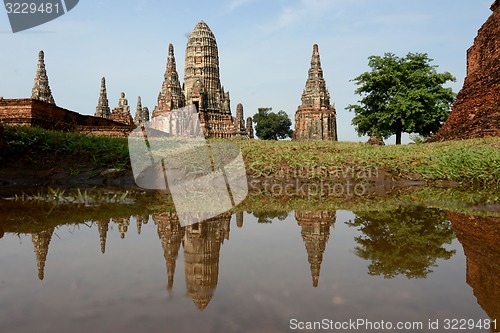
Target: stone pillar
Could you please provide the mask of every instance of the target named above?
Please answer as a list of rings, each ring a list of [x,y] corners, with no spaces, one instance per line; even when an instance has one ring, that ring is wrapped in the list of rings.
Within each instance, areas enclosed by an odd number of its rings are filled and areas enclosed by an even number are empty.
[[[247,135],[249,139],[254,139],[253,118],[252,120],[252,117],[248,117],[246,123],[246,127]]]

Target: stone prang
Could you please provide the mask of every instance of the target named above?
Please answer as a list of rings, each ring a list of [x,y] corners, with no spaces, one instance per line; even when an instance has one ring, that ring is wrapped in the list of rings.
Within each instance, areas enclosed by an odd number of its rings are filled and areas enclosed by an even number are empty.
[[[96,108],[95,117],[99,117],[109,119],[111,115],[108,98],[107,99],[106,83],[105,78],[104,76],[101,80],[100,96],[99,97],[98,104]]]
[[[237,106],[236,112],[236,116],[234,122],[235,137],[245,137],[247,136],[247,132],[245,127],[245,123],[243,106],[240,102]]]
[[[158,97],[158,104],[153,111],[153,117],[181,108],[185,106],[185,98],[180,84],[179,77],[176,67],[176,63],[174,53],[174,48],[172,44],[169,44],[169,49],[168,53],[167,64],[161,91]]]
[[[295,123],[294,140],[302,141],[309,140],[324,140],[337,141],[336,111],[334,106],[330,104],[330,96],[326,86],[321,65],[318,45],[314,44],[312,58],[305,89],[302,95],[302,103],[299,107],[295,115]]]
[[[232,117],[230,105],[230,96],[221,84],[220,79],[218,49],[215,36],[205,22],[200,21],[189,36],[186,47],[184,77],[184,81],[181,87],[175,61],[173,44],[169,44],[167,64],[161,91],[158,96],[158,103],[153,112],[151,122],[153,128],[166,132],[172,135],[192,135],[198,131],[195,125],[192,112],[178,111],[186,107],[193,107],[201,125],[201,129],[205,136],[220,138],[247,137],[247,132],[242,112],[237,117]]]
[[[147,124],[145,123],[149,121],[149,110],[147,107],[143,107],[140,95],[138,98],[135,116],[134,119],[134,124],[137,126],[144,126]]]
[[[36,76],[34,80],[34,85],[32,90],[32,94],[31,98],[42,101],[52,104],[56,104],[52,95],[51,89],[50,89],[48,77],[46,71],[44,60],[44,54],[43,50],[40,50],[38,58],[38,63],[37,67]]]

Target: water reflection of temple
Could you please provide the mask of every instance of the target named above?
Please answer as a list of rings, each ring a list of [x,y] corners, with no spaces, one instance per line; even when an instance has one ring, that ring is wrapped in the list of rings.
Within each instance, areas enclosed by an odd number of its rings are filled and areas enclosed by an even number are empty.
[[[152,215],[152,219],[157,227],[157,232],[163,249],[168,279],[167,287],[169,291],[173,288],[176,263],[182,244],[184,256],[185,280],[187,292],[199,310],[205,309],[211,300],[218,283],[219,261],[221,246],[225,240],[229,239],[231,215],[227,213],[203,222],[182,228],[176,213],[158,213]],[[301,233],[305,244],[314,288],[318,285],[323,257],[330,234],[330,230],[334,225],[336,217],[336,212],[295,212],[295,218],[302,229]],[[99,237],[101,253],[105,253],[107,237],[112,228],[124,239],[131,223],[131,218],[115,218],[105,221],[96,221]],[[38,276],[42,281],[50,242],[54,231],[54,227],[44,231],[32,234],[32,238],[36,256],[38,269]],[[136,216],[137,233],[141,233],[142,225],[147,224],[150,216]],[[243,227],[243,213],[237,213],[236,218],[237,227]]]
[[[330,228],[332,228],[336,220],[336,212],[305,212],[295,211],[295,217],[298,224],[302,229],[301,234],[306,247],[312,277],[313,285],[316,288],[319,282],[320,272],[323,257],[330,234]]]
[[[37,264],[38,270],[38,278],[43,281],[44,277],[44,270],[45,266],[50,242],[55,228],[51,228],[44,231],[32,234],[32,240],[36,257]]]
[[[500,225],[500,218],[471,216],[448,212],[448,217],[451,222],[457,238],[463,247],[466,258],[467,272],[467,282],[472,288],[479,304],[484,310],[490,318],[497,320],[497,326],[500,319],[500,284],[500,230],[498,226]]]
[[[215,218],[210,219],[201,223],[195,224],[185,227],[181,227],[177,215],[172,213],[153,214],[153,220],[158,227],[158,232],[163,248],[166,262],[168,278],[168,289],[171,290],[173,286],[175,270],[175,263],[182,243],[184,254],[184,262],[186,287],[188,293],[199,310],[204,310],[211,300],[218,283],[219,263],[220,249],[223,241],[229,238],[231,214],[223,214]]]
[[[185,228],[181,227],[176,213],[161,213],[153,215],[153,220],[157,227],[158,235],[161,241],[164,252],[168,277],[168,291],[172,290],[173,286],[176,262],[181,245],[185,232]]]

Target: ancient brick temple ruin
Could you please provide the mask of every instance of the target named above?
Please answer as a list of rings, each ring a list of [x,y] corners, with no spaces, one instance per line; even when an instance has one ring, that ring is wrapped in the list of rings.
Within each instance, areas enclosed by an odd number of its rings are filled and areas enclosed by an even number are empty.
[[[128,105],[128,101],[125,96],[125,92],[122,92],[118,103],[118,107],[112,110],[111,113],[110,119],[114,121],[128,125],[133,125],[133,119],[130,110],[130,106]]]
[[[302,95],[302,103],[299,107],[295,115],[295,125],[294,140],[302,141],[307,140],[323,140],[338,141],[337,135],[336,114],[334,105],[330,105],[330,96],[326,86],[321,65],[318,45],[314,44],[312,58],[305,89]]]
[[[189,36],[186,48],[184,78],[184,82],[181,88],[175,60],[174,47],[170,43],[165,75],[157,105],[154,109],[151,122],[154,128],[165,131],[186,131],[192,134],[196,132],[192,119],[193,115],[189,112],[179,113],[172,113],[172,111],[188,106],[194,105],[200,119],[201,129],[206,136],[220,138],[249,137],[248,133],[254,132],[247,129],[248,125],[242,121],[243,115],[232,116],[230,106],[230,95],[224,89],[220,82],[218,48],[215,37],[206,23],[201,21],[196,26]],[[191,127],[184,129],[181,123]],[[155,118],[160,116],[161,120],[156,121]]]
[[[32,126],[41,127],[47,129],[79,132],[91,135],[100,136],[119,136],[126,137],[135,128],[129,124],[111,120],[105,86],[104,78],[101,83],[101,94],[96,112],[97,117],[84,115],[60,107],[56,105],[51,91],[45,66],[44,51],[39,51],[38,62],[31,98],[17,99],[6,99],[0,98],[0,123],[11,126]]]
[[[101,87],[100,94],[97,107],[96,106],[96,111],[94,115],[96,117],[100,117],[104,118],[109,119],[111,115],[111,113],[109,105],[109,101],[107,96],[106,83],[105,78],[104,76],[101,80]]]
[[[34,85],[32,91],[32,99],[40,100],[54,105],[56,104],[52,95],[51,89],[50,89],[48,77],[46,71],[44,59],[44,50],[40,50],[38,58],[38,62],[36,74],[34,81]]]
[[[132,116],[130,107],[124,93],[122,93],[116,108],[110,110],[106,87],[106,80],[102,77],[99,97],[94,116],[86,116],[56,106],[50,87],[44,61],[44,52],[40,51],[35,81],[30,99],[0,99],[0,122],[9,125],[38,126],[48,129],[78,131],[93,135],[106,136],[127,136],[137,126],[142,126],[149,121],[152,127],[172,135],[194,135],[203,134],[208,137],[227,138],[253,138],[252,118],[248,118],[245,124],[243,113],[243,106],[239,104],[237,117],[232,116],[230,106],[230,95],[224,89],[220,82],[218,49],[215,37],[206,22],[200,21],[190,35],[186,48],[186,56],[184,76],[184,82],[181,87],[176,67],[173,44],[169,45],[167,66],[161,91],[158,97],[158,103],[153,112],[151,121],[148,108],[142,106],[140,96],[134,119]]]
[[[137,126],[144,126],[150,119],[149,110],[147,107],[143,107],[142,104],[141,98],[139,95],[136,109],[136,113],[134,119],[134,124]]]
[[[500,0],[496,0],[491,7],[493,13],[479,31],[473,46],[467,51],[467,76],[462,89],[458,95],[447,120],[441,129],[428,141],[438,141],[493,137],[500,137]]]

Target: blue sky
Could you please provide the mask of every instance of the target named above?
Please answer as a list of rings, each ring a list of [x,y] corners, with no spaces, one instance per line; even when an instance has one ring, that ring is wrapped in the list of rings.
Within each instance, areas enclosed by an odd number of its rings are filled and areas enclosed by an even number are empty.
[[[36,68],[38,50],[44,49],[46,57],[46,65],[53,95],[58,105],[85,114],[93,114],[98,100],[101,76],[106,76],[110,107],[117,106],[121,90],[125,92],[134,113],[138,95],[142,97],[143,105],[153,109],[162,84],[169,42],[174,44],[178,70],[182,80],[187,36],[200,20],[204,20],[216,35],[219,50],[221,82],[231,94],[231,105],[234,115],[237,103],[243,103],[246,117],[256,113],[258,107],[272,107],[274,111],[285,110],[293,120],[304,87],[314,42],[318,44],[325,77],[332,99],[336,106],[340,141],[361,141],[350,122],[354,114],[345,110],[346,105],[358,102],[359,96],[354,94],[355,87],[350,80],[368,69],[367,58],[371,55],[382,55],[388,51],[403,56],[409,52],[427,52],[441,71],[448,71],[457,77],[457,82],[450,85],[457,93],[463,84],[466,70],[466,51],[472,44],[478,30],[490,15],[491,0],[273,0],[183,1],[123,0],[80,0],[80,4],[67,14],[49,23],[24,32],[12,34],[5,10],[0,13],[0,96],[7,98],[30,97]]]

